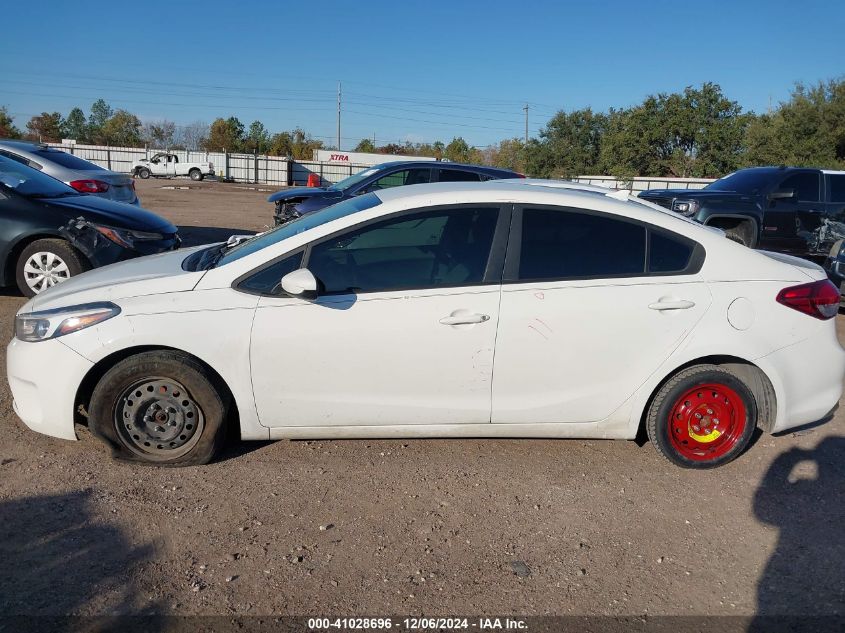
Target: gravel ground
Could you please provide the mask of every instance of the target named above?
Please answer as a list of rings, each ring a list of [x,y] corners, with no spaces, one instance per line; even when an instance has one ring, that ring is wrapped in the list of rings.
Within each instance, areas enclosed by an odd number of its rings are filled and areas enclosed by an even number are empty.
[[[845,613],[845,494],[845,415],[839,413],[827,424],[777,437],[761,435],[748,452],[727,466],[708,472],[683,471],[663,461],[651,446],[619,441],[502,440],[288,441],[231,445],[217,464],[187,469],[161,469],[111,462],[104,448],[85,432],[79,442],[62,441],[30,433],[14,416],[5,379],[0,387],[0,607],[4,615],[201,614],[208,615],[503,614],[720,615]],[[261,231],[273,218],[266,187],[205,182],[138,180],[142,203],[180,225],[189,242],[224,238],[232,232]],[[0,336],[11,339],[14,312],[25,302],[9,289],[0,298]],[[62,368],[44,368],[60,381]],[[836,323],[845,337],[845,316]]]

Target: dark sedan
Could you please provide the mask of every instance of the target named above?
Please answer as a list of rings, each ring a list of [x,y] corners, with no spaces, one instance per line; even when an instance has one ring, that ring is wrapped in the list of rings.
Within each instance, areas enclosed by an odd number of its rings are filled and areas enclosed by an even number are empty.
[[[177,248],[180,242],[175,226],[161,217],[132,205],[81,193],[59,181],[19,162],[0,156],[0,283],[5,286],[16,284],[24,295],[33,296],[88,269],[143,255],[156,253]]]
[[[328,187],[300,187],[279,191],[268,197],[268,201],[275,203],[274,219],[277,226],[304,215],[358,195],[391,187],[438,182],[475,182],[500,179],[521,178],[526,176],[510,170],[483,166],[435,161],[395,161],[374,166]]]

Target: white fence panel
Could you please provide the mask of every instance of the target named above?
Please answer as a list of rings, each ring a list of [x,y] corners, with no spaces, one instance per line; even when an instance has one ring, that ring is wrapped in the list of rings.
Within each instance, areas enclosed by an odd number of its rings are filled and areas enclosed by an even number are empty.
[[[580,176],[572,179],[576,182],[597,185],[615,189],[626,189],[635,193],[651,189],[703,189],[708,184],[715,181],[714,179],[692,178],[648,177],[635,177],[628,181],[609,176]]]

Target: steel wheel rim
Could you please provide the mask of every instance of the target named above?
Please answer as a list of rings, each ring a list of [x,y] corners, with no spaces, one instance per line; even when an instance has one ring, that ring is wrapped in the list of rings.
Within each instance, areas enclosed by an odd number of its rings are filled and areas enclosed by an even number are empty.
[[[24,276],[26,284],[33,292],[37,294],[70,278],[71,274],[67,263],[59,256],[52,252],[46,251],[39,251],[30,256],[24,264]]]
[[[154,460],[172,459],[188,453],[200,439],[204,426],[204,416],[201,409],[183,385],[171,379],[162,377],[149,377],[138,381],[123,390],[116,402],[114,416],[115,427],[125,446],[135,454]]]
[[[743,436],[748,423],[747,409],[741,396],[733,389],[725,385],[716,383],[706,383],[689,389],[673,402],[669,415],[669,435],[672,446],[680,455],[692,461],[705,462],[720,458],[732,450]]]

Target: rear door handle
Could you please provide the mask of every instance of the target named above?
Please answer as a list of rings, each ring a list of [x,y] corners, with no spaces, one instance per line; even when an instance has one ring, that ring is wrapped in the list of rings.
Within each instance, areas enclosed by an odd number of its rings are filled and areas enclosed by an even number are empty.
[[[662,300],[657,302],[649,304],[649,308],[653,310],[663,311],[670,310],[675,310],[688,309],[695,306],[694,302],[686,300]]]
[[[665,299],[648,305],[649,309],[661,311],[687,309],[694,307],[695,303],[687,300],[675,300]]]
[[[439,322],[445,325],[453,325],[476,324],[488,321],[491,317],[489,315],[476,313],[465,313],[461,314],[453,314],[449,316],[441,318]]]

